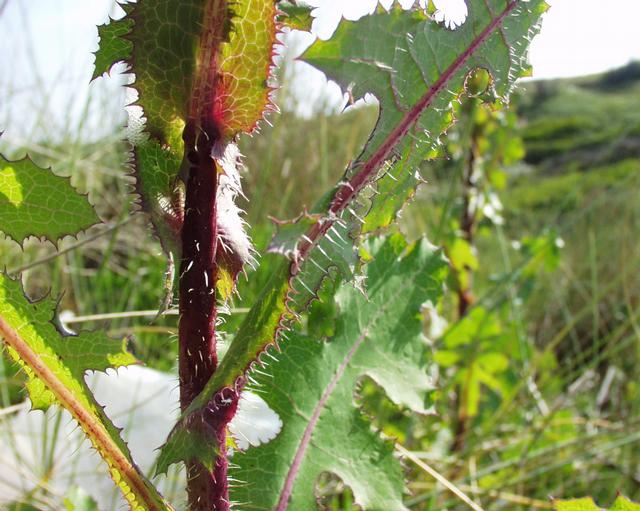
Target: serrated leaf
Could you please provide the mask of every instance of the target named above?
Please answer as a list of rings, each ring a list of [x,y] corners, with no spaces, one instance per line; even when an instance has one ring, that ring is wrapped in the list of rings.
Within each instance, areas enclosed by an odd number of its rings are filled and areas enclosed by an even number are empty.
[[[99,47],[95,54],[94,71],[92,80],[104,74],[109,72],[113,65],[119,62],[128,60],[131,56],[133,44],[124,36],[128,35],[133,27],[133,20],[128,18],[117,20],[109,20],[109,23],[102,25],[98,27],[98,34],[100,42]],[[125,9],[129,10],[131,8],[123,5]]]
[[[278,16],[278,20],[285,26],[289,28],[305,31],[310,31],[312,26],[313,19],[311,15],[312,7],[302,4],[294,4],[287,1],[283,1],[278,4],[278,9],[283,13]]]
[[[393,401],[421,414],[428,411],[428,392],[432,387],[425,371],[425,348],[420,319],[420,307],[427,300],[438,300],[447,267],[442,253],[424,240],[407,249],[397,238],[389,240],[375,250],[376,259],[367,266],[368,299],[351,286],[344,286],[335,294],[340,313],[337,320],[335,336],[327,342],[318,342],[295,333],[283,347],[285,351],[266,370],[266,375],[256,374],[257,386],[264,394],[265,401],[282,419],[284,427],[275,440],[234,456],[231,476],[244,483],[232,490],[232,499],[239,502],[251,502],[254,509],[315,509],[314,489],[318,476],[325,471],[335,473],[352,489],[357,504],[368,510],[402,510],[403,472],[390,444],[379,438],[354,404],[353,396],[359,377],[369,376],[384,389]]]
[[[298,248],[303,236],[316,224],[321,220],[321,215],[310,215],[305,211],[295,219],[287,221],[274,220],[276,231],[273,236],[267,249],[267,252],[274,253],[279,253],[290,259],[294,260],[298,258]]]
[[[136,359],[126,349],[126,341],[114,340],[99,332],[82,332],[77,336],[61,337],[53,323],[55,303],[50,297],[35,303],[30,302],[24,294],[20,283],[0,273],[0,333],[9,354],[24,370],[28,378],[26,386],[34,409],[45,409],[55,402],[66,408],[78,423],[108,466],[110,474],[133,509],[154,510],[165,510],[172,509],[164,501],[155,488],[138,470],[131,458],[128,448],[120,436],[119,431],[108,418],[91,393],[84,380],[84,373],[89,370],[103,371],[110,367],[117,367],[136,363]]]
[[[554,501],[554,509],[557,511],[600,511],[600,508],[595,503],[592,498],[588,497],[589,498],[584,498],[568,500],[558,500]],[[613,504],[609,509],[609,511],[640,511],[640,505],[633,502],[623,496],[618,496]]]
[[[143,108],[148,130],[161,144],[173,142],[175,122],[182,121],[183,127],[188,118],[196,113],[191,109],[205,106],[211,110],[207,113],[229,137],[241,131],[251,132],[270,104],[268,80],[272,61],[276,31],[276,8],[273,0],[238,0],[230,4],[205,0],[141,0],[135,4],[122,4],[127,14],[125,18],[103,25],[98,29],[101,40],[96,60],[95,74],[99,75],[117,61],[126,60],[136,76],[135,87],[140,96],[138,102]],[[215,80],[216,84],[208,84],[214,97],[193,97],[199,80]],[[211,62],[215,62],[215,69],[208,68]]]
[[[434,22],[421,11],[407,12],[395,6],[388,13],[381,10],[356,22],[343,20],[333,37],[327,41],[318,40],[306,51],[302,58],[322,71],[355,99],[362,98],[367,93],[373,93],[380,102],[380,115],[376,127],[363,152],[347,172],[347,176],[357,173],[372,160],[382,159],[387,167],[385,173],[381,173],[377,183],[378,194],[372,202],[371,212],[366,218],[365,233],[390,224],[421,181],[417,170],[420,163],[439,155],[439,139],[453,120],[452,102],[464,92],[466,76],[478,67],[485,68],[491,75],[494,94],[506,100],[517,78],[527,73],[527,45],[539,29],[539,17],[548,7],[543,0],[523,1],[515,0],[467,1],[468,16],[464,24],[456,30],[450,30]]]
[[[71,185],[69,179],[57,176],[49,169],[43,169],[37,166],[28,158],[11,162],[0,155],[0,230],[18,242],[22,242],[28,236],[42,237],[54,242],[67,235],[73,235],[101,221],[88,201],[86,195],[79,194]]]
[[[268,84],[273,55],[273,47],[277,31],[275,2],[271,0],[236,0],[232,6],[233,14],[228,44],[223,44],[220,71],[222,78],[221,90],[217,97],[219,111],[213,113],[222,119],[221,124],[226,134],[232,136],[239,132],[252,132],[270,104],[270,88]]]

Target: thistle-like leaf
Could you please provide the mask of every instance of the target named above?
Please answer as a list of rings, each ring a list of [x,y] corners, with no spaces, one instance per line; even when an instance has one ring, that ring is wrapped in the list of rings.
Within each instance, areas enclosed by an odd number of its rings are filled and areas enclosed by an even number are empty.
[[[169,464],[203,454],[198,440],[202,435],[194,429],[208,409],[225,406],[243,385],[247,371],[299,314],[305,311],[332,268],[348,279],[357,276],[356,238],[364,231],[373,231],[390,224],[420,182],[419,164],[438,155],[439,138],[453,121],[452,102],[463,94],[467,74],[479,66],[490,71],[494,93],[506,99],[517,78],[526,73],[528,44],[537,32],[540,15],[548,8],[544,0],[469,0],[469,16],[462,28],[452,31],[438,24],[421,11],[404,11],[396,6],[388,12],[381,10],[356,22],[343,20],[333,37],[327,41],[316,41],[303,57],[335,80],[356,98],[372,91],[380,100],[380,118],[361,155],[349,167],[340,183],[307,215],[301,216],[299,222],[281,226],[272,249],[290,254],[292,260],[278,268],[242,324],[221,364],[202,392],[186,411],[161,452],[159,471],[164,471]],[[309,224],[306,233],[300,236],[300,222]]]
[[[54,242],[67,235],[74,235],[100,221],[87,197],[78,193],[71,185],[68,178],[57,176],[49,169],[43,169],[37,166],[28,158],[11,162],[0,155],[0,230],[20,243],[29,236],[42,237]]]
[[[428,413],[428,392],[432,388],[425,370],[426,346],[421,327],[420,308],[427,301],[436,301],[441,294],[447,267],[444,256],[424,239],[409,248],[398,234],[382,242],[376,241],[371,252],[375,259],[367,266],[368,298],[350,285],[343,285],[335,295],[339,312],[335,336],[327,342],[313,340],[294,333],[283,345],[283,353],[261,373],[255,373],[256,384],[268,404],[282,419],[284,427],[274,441],[234,455],[231,476],[242,483],[232,490],[232,501],[252,503],[252,510],[315,509],[314,487],[321,472],[335,473],[352,489],[357,504],[366,510],[402,510],[403,474],[390,442],[385,442],[372,430],[371,425],[354,405],[354,393],[359,377],[368,376],[384,389],[393,401],[419,413]]]
[[[98,34],[100,41],[100,45],[95,54],[94,71],[92,80],[97,78],[105,73],[109,72],[114,63],[130,59],[132,48],[132,43],[124,37],[131,32],[133,25],[133,19],[125,18],[120,20],[112,20],[107,24],[98,27]],[[128,3],[121,6],[127,11],[130,11],[131,7]]]
[[[602,511],[595,503],[592,498],[588,497],[589,498],[584,498],[568,500],[560,500],[554,501],[554,509],[557,511]],[[610,506],[609,511],[640,511],[640,505],[633,502],[623,496],[618,496],[611,507]]]
[[[302,58],[322,71],[355,99],[363,97],[370,92],[381,102],[378,122],[363,152],[347,171],[346,177],[365,175],[374,169],[382,170],[377,181],[377,192],[363,230],[371,231],[391,223],[400,209],[421,181],[417,167],[422,161],[439,156],[440,139],[453,120],[452,103],[465,93],[465,79],[475,68],[484,68],[490,73],[493,94],[506,101],[518,78],[528,73],[528,45],[539,28],[539,17],[548,8],[544,0],[468,0],[468,18],[461,27],[451,30],[437,23],[421,11],[406,12],[395,6],[388,12],[381,11],[355,22],[344,20],[329,41],[318,41],[307,50]],[[346,196],[348,190],[340,190]]]
[[[28,378],[26,385],[33,408],[44,410],[52,404],[57,403],[67,409],[78,423],[108,466],[110,474],[133,509],[148,510],[165,510],[172,509],[164,501],[152,484],[144,478],[132,461],[129,451],[118,430],[108,418],[91,393],[84,380],[84,372],[91,370],[103,371],[110,367],[117,367],[136,363],[136,359],[126,350],[125,341],[111,339],[101,332],[84,332],[76,336],[62,337],[53,324],[55,301],[48,297],[34,304],[25,297],[20,283],[0,273],[0,334],[9,355],[21,365]]]

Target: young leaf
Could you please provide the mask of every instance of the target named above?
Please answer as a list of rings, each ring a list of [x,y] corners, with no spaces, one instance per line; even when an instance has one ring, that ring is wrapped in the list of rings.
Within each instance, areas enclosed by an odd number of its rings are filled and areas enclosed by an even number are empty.
[[[600,509],[594,502],[591,497],[585,498],[569,500],[562,500],[554,501],[554,507],[556,511],[600,511]],[[613,504],[609,509],[609,511],[640,511],[640,505],[634,503],[623,496],[618,496]]]
[[[125,348],[125,342],[111,339],[101,332],[83,332],[77,336],[61,337],[53,323],[55,303],[50,297],[34,304],[25,297],[20,283],[0,273],[0,335],[10,356],[21,365],[28,377],[26,386],[34,409],[45,409],[55,402],[67,409],[78,423],[108,466],[110,474],[133,509],[152,510],[165,510],[172,509],[164,501],[152,484],[144,478],[133,462],[127,447],[116,428],[95,400],[84,380],[84,373],[89,370],[104,371],[108,368],[129,365],[137,361]]]
[[[347,279],[354,277],[357,263],[354,241],[362,231],[372,231],[390,224],[421,181],[417,167],[422,161],[438,154],[438,139],[453,120],[451,103],[464,93],[466,75],[479,66],[491,72],[495,93],[506,98],[517,78],[525,73],[528,43],[537,32],[540,15],[548,8],[543,0],[522,1],[518,0],[470,0],[469,15],[463,27],[451,32],[419,11],[404,11],[396,6],[388,12],[381,10],[356,22],[343,20],[330,41],[318,41],[302,56],[356,97],[372,91],[380,101],[380,118],[362,154],[347,170],[343,179],[310,213],[299,218],[311,224],[297,244],[290,241],[301,233],[298,224],[281,226],[277,239],[284,242],[273,249],[292,254],[292,261],[277,270],[246,319],[213,377],[187,410],[163,447],[158,468],[163,472],[169,464],[201,454],[200,441],[189,436],[201,437],[202,432],[197,430],[207,409],[216,409],[234,402],[236,391],[244,385],[245,374],[297,315],[305,311],[331,269],[337,269]]]
[[[357,504],[367,510],[402,510],[403,473],[391,445],[379,438],[354,404],[353,396],[358,379],[366,375],[386,390],[392,400],[419,413],[426,413],[430,383],[425,371],[425,347],[419,311],[425,301],[436,301],[441,294],[447,267],[442,253],[424,240],[408,248],[402,238],[396,235],[377,245],[373,251],[375,258],[367,267],[368,297],[347,284],[337,291],[336,299],[340,314],[337,319],[335,336],[329,342],[320,342],[295,334],[283,345],[283,354],[262,373],[254,375],[267,403],[282,419],[284,427],[274,441],[233,456],[233,463],[239,467],[231,470],[232,477],[243,482],[230,493],[234,501],[254,503],[256,510],[313,509],[315,505],[314,486],[322,471],[337,474],[352,490]]]
[[[18,242],[30,236],[43,237],[55,242],[67,235],[73,235],[99,222],[100,220],[85,195],[81,195],[71,186],[69,179],[57,176],[49,169],[40,168],[27,158],[11,162],[0,155],[0,230]]]

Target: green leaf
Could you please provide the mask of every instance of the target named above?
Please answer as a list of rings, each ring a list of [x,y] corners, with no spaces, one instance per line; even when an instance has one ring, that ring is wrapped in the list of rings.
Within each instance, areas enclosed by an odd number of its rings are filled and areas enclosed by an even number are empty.
[[[111,20],[106,24],[98,27],[99,47],[95,54],[94,71],[92,80],[108,72],[115,63],[128,60],[131,56],[133,44],[125,37],[131,32],[134,23],[132,19],[125,18],[120,20]],[[125,4],[121,6],[127,11],[130,11],[131,5]]]
[[[208,114],[228,136],[252,131],[270,104],[268,80],[272,63],[272,50],[276,33],[276,8],[273,0],[237,0],[232,3],[201,0],[141,0],[137,3],[121,5],[127,13],[124,18],[99,27],[100,47],[96,54],[95,75],[100,75],[114,63],[121,60],[128,62],[136,76],[135,87],[139,94],[138,104],[143,107],[148,130],[161,144],[174,142],[176,124],[184,126],[188,117],[206,101],[211,109]],[[218,81],[209,84],[216,99],[191,96],[200,84],[199,80],[212,81],[215,75],[211,75],[210,62],[215,62]]]
[[[563,501],[555,501],[554,504],[556,511],[601,511],[599,507],[595,503],[592,498],[585,498]]]
[[[554,501],[554,508],[558,511],[600,511],[600,509],[594,502],[591,497],[586,498],[567,500],[560,500]],[[618,496],[613,504],[609,509],[609,511],[640,511],[640,505],[636,504],[623,496]]]
[[[66,511],[98,511],[98,506],[94,499],[80,487],[75,486],[68,491],[64,501]]]
[[[57,176],[49,169],[38,168],[29,158],[10,162],[0,155],[0,230],[20,243],[29,236],[43,237],[55,242],[67,235],[73,235],[99,222],[100,220],[85,195],[79,194],[71,185],[69,179]]]
[[[640,505],[633,502],[623,496],[618,496],[614,503],[609,511],[640,511]]]
[[[364,97],[366,93],[372,93],[380,101],[380,115],[376,127],[363,152],[347,172],[348,177],[375,160],[381,159],[385,166],[378,179],[376,196],[364,227],[365,232],[373,231],[391,223],[408,198],[412,196],[421,179],[417,171],[419,164],[440,154],[440,137],[453,121],[452,103],[464,92],[465,78],[477,68],[485,68],[492,77],[492,94],[507,100],[517,78],[528,73],[527,50],[531,38],[538,32],[540,15],[548,8],[544,1],[469,0],[467,4],[469,13],[465,24],[453,31],[434,22],[422,11],[407,12],[395,5],[388,13],[383,10],[354,22],[343,20],[329,41],[318,40],[306,51],[302,58],[322,71],[355,99]]]
[[[448,250],[448,255],[454,270],[461,271],[466,269],[477,270],[478,268],[478,261],[469,242],[461,238],[456,238],[451,244]]]
[[[298,248],[302,240],[302,236],[321,220],[321,215],[311,215],[305,211],[295,219],[287,221],[274,220],[276,227],[276,231],[267,249],[268,252],[275,253],[279,253],[294,260],[298,258]]]
[[[495,314],[479,306],[473,308],[470,312],[459,321],[453,324],[446,332],[443,338],[443,343],[448,349],[452,349],[477,343],[494,338],[499,335],[502,331],[501,327]]]
[[[419,413],[428,413],[431,386],[425,367],[426,349],[421,326],[420,308],[426,300],[436,301],[441,294],[447,267],[442,252],[423,240],[408,248],[398,235],[374,248],[375,260],[367,266],[368,297],[348,285],[343,285],[335,295],[340,314],[337,319],[335,336],[327,342],[320,342],[295,333],[283,346],[283,353],[266,370],[266,374],[255,373],[256,387],[270,406],[282,419],[284,426],[279,435],[271,442],[235,455],[232,459],[237,468],[230,471],[233,478],[245,482],[232,490],[231,499],[240,502],[253,502],[255,509],[284,509],[283,502],[290,509],[315,509],[314,488],[319,475],[326,471],[336,474],[352,489],[357,504],[368,510],[402,510],[403,472],[390,444],[379,437],[354,403],[354,394],[359,379],[366,375],[383,388],[394,402]]]
[[[9,355],[22,367],[28,378],[26,386],[34,409],[45,409],[55,402],[66,408],[78,423],[108,466],[110,474],[133,509],[154,510],[165,510],[170,509],[151,483],[146,480],[132,461],[128,448],[120,436],[119,431],[108,418],[84,381],[84,373],[89,370],[103,371],[110,367],[118,367],[136,363],[136,359],[126,350],[126,340],[113,340],[100,332],[83,332],[76,336],[61,337],[53,323],[55,304],[54,299],[46,298],[36,303],[30,302],[24,294],[20,283],[0,273],[0,334]]]
[[[312,25],[313,19],[311,15],[312,7],[302,4],[294,4],[287,1],[283,1],[278,4],[278,9],[283,13],[278,16],[278,21],[288,28],[306,31],[310,31]]]

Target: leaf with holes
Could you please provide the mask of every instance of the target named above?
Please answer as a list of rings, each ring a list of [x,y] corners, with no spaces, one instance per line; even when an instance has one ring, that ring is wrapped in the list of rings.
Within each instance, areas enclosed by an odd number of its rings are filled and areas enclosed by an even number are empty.
[[[71,185],[69,179],[57,176],[49,169],[43,169],[37,166],[28,158],[11,162],[0,155],[0,230],[20,243],[29,236],[42,237],[55,242],[67,235],[73,235],[92,226],[100,221],[87,197],[78,193]]]
[[[10,356],[21,365],[28,377],[26,385],[33,408],[44,410],[56,402],[67,409],[78,423],[108,466],[110,474],[133,509],[152,510],[167,510],[171,507],[166,504],[155,488],[139,471],[132,460],[129,451],[118,430],[108,418],[84,381],[84,373],[89,370],[104,371],[108,368],[133,364],[137,361],[125,348],[125,342],[112,339],[99,332],[83,332],[77,336],[62,337],[53,324],[55,301],[49,297],[37,303],[30,302],[25,296],[20,283],[0,273],[0,335]]]
[[[269,405],[282,419],[284,427],[276,439],[267,444],[234,455],[233,462],[239,468],[230,470],[233,478],[244,482],[231,491],[232,500],[239,502],[252,502],[255,510],[314,509],[314,489],[318,476],[323,472],[335,473],[352,489],[357,503],[365,510],[405,510],[402,503],[403,473],[393,453],[393,445],[379,438],[354,404],[354,392],[360,377],[368,376],[384,389],[393,401],[419,413],[428,413],[428,394],[432,387],[426,372],[426,345],[422,332],[420,308],[427,301],[435,301],[440,297],[447,268],[442,252],[423,240],[409,247],[398,234],[383,241],[375,240],[371,253],[376,257],[367,267],[368,297],[348,285],[343,285],[335,295],[339,312],[335,336],[326,343],[294,334],[283,346],[283,353],[261,373],[255,373],[256,385]]]

